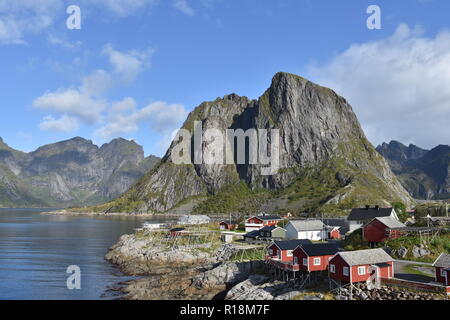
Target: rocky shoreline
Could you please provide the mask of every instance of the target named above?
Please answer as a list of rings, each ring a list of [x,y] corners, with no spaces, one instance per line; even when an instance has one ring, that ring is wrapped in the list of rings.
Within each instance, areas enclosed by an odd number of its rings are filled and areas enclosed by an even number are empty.
[[[135,234],[122,236],[118,243],[111,247],[105,259],[118,266],[126,274],[132,276],[141,276],[141,278],[123,283],[121,290],[124,294],[123,299],[132,300],[163,300],[175,299],[179,300],[242,299],[260,300],[264,299],[272,300],[282,295],[288,297],[299,293],[283,283],[271,283],[264,273],[264,261],[237,262],[225,261],[233,249],[230,245],[223,245],[216,249],[212,248],[212,244],[206,244],[194,246],[178,246],[174,248],[168,248],[150,235],[142,238]],[[239,294],[243,285],[245,289],[246,295]],[[267,287],[274,287],[270,289],[260,288],[261,285]]]
[[[213,299],[238,300],[349,300],[349,290],[344,288],[339,297],[337,292],[330,293],[327,279],[321,279],[316,283],[308,287],[299,289],[298,284],[288,283],[273,278],[271,273],[267,270],[264,261],[229,261],[236,248],[229,244],[206,243],[194,245],[181,245],[168,247],[166,243],[155,235],[159,233],[148,232],[144,234],[123,235],[117,243],[106,254],[105,259],[118,266],[125,274],[140,277],[121,284],[122,299],[131,300],[209,300]],[[357,300],[444,300],[446,296],[413,292],[401,288],[387,287],[370,291],[366,289],[364,284],[359,284],[353,294],[353,298]]]

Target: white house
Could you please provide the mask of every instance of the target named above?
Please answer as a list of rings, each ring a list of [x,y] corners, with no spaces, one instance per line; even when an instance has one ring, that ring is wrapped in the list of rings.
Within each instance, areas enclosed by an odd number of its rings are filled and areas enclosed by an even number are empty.
[[[311,240],[316,241],[327,239],[327,231],[324,225],[321,220],[292,220],[285,226],[286,232],[286,239],[307,239]]]
[[[368,205],[364,208],[357,208],[353,209],[347,218],[349,224],[350,232],[352,232],[360,228],[365,224],[371,221],[376,218],[389,217],[399,220],[396,212],[394,208],[382,208],[378,206],[372,207]]]

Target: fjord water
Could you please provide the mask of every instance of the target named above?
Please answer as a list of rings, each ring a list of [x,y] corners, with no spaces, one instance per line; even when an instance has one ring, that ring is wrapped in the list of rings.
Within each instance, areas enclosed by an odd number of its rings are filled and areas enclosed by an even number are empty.
[[[143,219],[127,217],[90,217],[51,215],[44,215],[40,213],[44,210],[28,209],[0,209],[0,299],[98,299],[114,297],[112,288],[118,283],[129,279],[103,258],[106,252],[123,234],[130,233],[136,228],[142,225]],[[66,271],[69,265],[78,265],[81,270],[81,290],[67,290],[66,280],[70,275]]]

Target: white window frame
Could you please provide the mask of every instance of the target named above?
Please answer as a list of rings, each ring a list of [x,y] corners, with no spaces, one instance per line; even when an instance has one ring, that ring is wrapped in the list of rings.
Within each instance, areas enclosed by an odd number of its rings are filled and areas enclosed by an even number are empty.
[[[321,259],[320,257],[316,257],[315,259],[314,257],[313,264],[315,266],[320,266],[321,264]]]
[[[307,258],[303,258],[303,264],[304,266],[308,266],[308,259]]]
[[[345,276],[349,276],[349,267],[345,266],[343,268],[343,275]]]
[[[269,249],[269,255],[273,255],[273,249]]]
[[[359,266],[357,272],[359,276],[366,275],[367,271],[366,267],[364,266]]]
[[[294,265],[298,265],[298,257],[295,256],[293,262]]]
[[[293,250],[287,250],[287,255],[288,257],[292,257],[293,255]]]
[[[333,264],[328,265],[330,266],[330,271],[331,273],[335,273],[335,265]]]

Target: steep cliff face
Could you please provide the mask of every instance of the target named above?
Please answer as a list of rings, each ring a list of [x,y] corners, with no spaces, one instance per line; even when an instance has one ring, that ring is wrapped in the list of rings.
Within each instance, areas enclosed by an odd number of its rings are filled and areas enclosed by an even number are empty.
[[[44,146],[31,153],[25,153],[14,150],[0,140],[0,185],[1,191],[0,206],[50,206],[89,205],[107,201],[123,193],[141,177],[158,159],[151,157],[144,159],[143,149],[133,141],[117,139],[99,148],[90,141],[78,137],[73,139]]]
[[[431,150],[425,150],[413,145],[407,147],[398,141],[393,141],[388,144],[384,143],[377,147],[377,151],[387,159],[393,171],[407,190],[416,198],[429,200],[434,199],[446,199],[450,198],[450,146],[442,145],[436,147]]]
[[[202,103],[188,117],[183,127],[193,134],[196,121],[200,123],[203,131],[213,128],[219,130],[225,136],[225,130],[230,129],[246,131],[250,129],[268,129],[269,151],[273,144],[271,133],[275,128],[279,130],[279,169],[275,174],[267,175],[262,172],[268,165],[250,163],[248,157],[251,142],[246,143],[246,164],[190,164],[179,165],[172,163],[172,156],[179,141],[174,141],[161,162],[122,197],[102,207],[113,210],[147,212],[165,212],[192,199],[201,200],[194,211],[201,212],[222,212],[266,209],[271,211],[290,210],[297,213],[324,211],[337,214],[352,206],[370,203],[387,204],[395,200],[410,203],[411,199],[391,171],[387,163],[367,140],[351,107],[346,101],[331,90],[320,86],[298,76],[286,73],[278,73],[274,77],[270,87],[257,101],[231,94],[211,102]],[[213,151],[211,141],[205,135],[201,149],[205,157]]]

